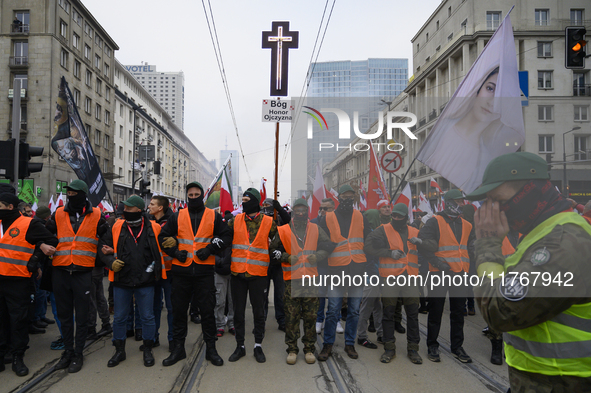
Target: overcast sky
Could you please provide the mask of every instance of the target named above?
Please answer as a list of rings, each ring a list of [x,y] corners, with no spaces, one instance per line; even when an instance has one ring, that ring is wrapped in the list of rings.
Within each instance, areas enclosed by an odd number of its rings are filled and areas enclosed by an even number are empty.
[[[208,159],[217,159],[227,140],[228,149],[238,150],[238,142],[232,122],[215,57],[201,0],[143,0],[139,1],[119,0],[83,0],[84,4],[119,46],[116,57],[124,65],[137,65],[143,61],[156,66],[158,71],[183,71],[185,76],[185,132]],[[274,158],[274,124],[261,122],[261,101],[270,96],[270,49],[261,49],[262,31],[270,30],[272,21],[290,21],[290,29],[299,31],[299,50],[290,50],[289,67],[289,96],[300,96],[325,4],[323,0],[275,1],[231,0],[211,3],[247,167],[252,181],[257,189],[262,176],[269,180],[267,190],[272,189]],[[338,0],[335,5],[318,61],[363,60],[370,58],[407,58],[412,69],[412,49],[410,40],[440,3],[440,0],[423,0],[416,2],[397,0]],[[289,158],[279,179],[282,200],[289,196],[290,162]],[[280,130],[280,161],[283,155],[289,132],[289,123],[282,123]],[[251,186],[244,164],[241,159],[240,172],[240,185],[245,189]],[[330,0],[326,17],[332,4]]]

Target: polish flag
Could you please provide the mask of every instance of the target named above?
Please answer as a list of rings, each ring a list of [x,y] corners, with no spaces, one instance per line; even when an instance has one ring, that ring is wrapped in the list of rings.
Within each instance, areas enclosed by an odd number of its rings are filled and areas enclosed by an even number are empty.
[[[219,203],[221,215],[227,210],[231,211],[234,210],[232,200],[230,189],[226,175],[224,170],[222,174],[222,179],[220,193],[220,198]]]
[[[175,200],[173,204],[172,209],[173,212],[177,212],[177,200],[175,197]]]
[[[380,170],[377,157],[372,145],[370,143],[370,167],[367,188],[367,193],[363,195],[366,202],[366,208],[375,209],[379,201],[384,200],[390,202],[390,198],[389,194],[386,190],[384,179]]]
[[[37,208],[38,210],[38,205],[36,201],[35,201],[32,206],[31,208],[32,210],[32,216],[34,217],[36,213]]]
[[[422,190],[419,195],[419,202],[418,207],[421,211],[429,213],[433,213],[432,209],[427,199],[423,193],[422,194]]]
[[[54,203],[54,198],[52,194],[48,205],[48,206],[52,214],[55,212],[56,208],[57,207],[55,201]]]
[[[57,197],[56,204],[57,207],[55,208],[60,207],[65,205],[65,203],[64,198],[62,193],[59,193],[61,194]]]
[[[406,187],[405,187],[400,195],[397,199],[395,203],[396,204],[400,203],[404,203],[408,207],[409,215],[410,222],[413,222],[412,198],[411,188],[409,183],[407,183]]]
[[[259,192],[261,197],[260,202],[261,207],[263,203],[263,201],[267,198],[266,187],[266,180],[265,178],[261,178],[260,188]]]
[[[360,179],[360,186],[359,184],[360,194],[360,207],[362,207],[361,211],[363,211],[367,210],[367,205],[368,205],[366,197],[366,193],[362,183]]]
[[[326,188],[326,185],[325,188],[325,194],[327,197],[332,199],[336,210],[337,206],[338,208],[339,203],[338,199],[338,195],[337,191],[332,188],[329,192]]]
[[[310,211],[309,218],[313,219],[317,217],[322,199],[326,198],[325,187],[321,169],[319,161],[316,167],[316,176],[313,183],[314,189],[310,206]]]
[[[438,184],[434,179],[435,178],[431,177],[430,184],[430,186],[435,188],[438,189],[439,192],[442,192],[442,190],[440,186]]]

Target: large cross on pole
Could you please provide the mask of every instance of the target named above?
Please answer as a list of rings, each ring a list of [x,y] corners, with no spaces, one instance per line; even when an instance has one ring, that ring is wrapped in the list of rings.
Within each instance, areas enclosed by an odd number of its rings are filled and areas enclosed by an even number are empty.
[[[288,65],[289,49],[297,49],[299,41],[299,32],[289,30],[289,22],[286,21],[282,22],[272,22],[272,30],[262,32],[262,49],[271,49],[271,96],[288,96]]]

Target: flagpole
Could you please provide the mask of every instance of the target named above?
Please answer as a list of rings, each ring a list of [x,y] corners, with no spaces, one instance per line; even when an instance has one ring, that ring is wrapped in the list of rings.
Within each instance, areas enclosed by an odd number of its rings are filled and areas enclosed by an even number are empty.
[[[401,181],[397,187],[395,192],[391,195],[391,200],[394,200],[394,197],[398,192],[408,173],[412,167],[412,166],[416,160],[417,159],[416,156],[415,156],[410,164],[408,168],[404,174],[401,179]]]
[[[215,184],[217,180],[226,167],[232,156],[232,154],[230,154],[222,166],[222,167],[214,177],[209,187],[206,191],[206,195],[207,197],[209,196],[208,194]],[[206,198],[203,199],[206,200]]]

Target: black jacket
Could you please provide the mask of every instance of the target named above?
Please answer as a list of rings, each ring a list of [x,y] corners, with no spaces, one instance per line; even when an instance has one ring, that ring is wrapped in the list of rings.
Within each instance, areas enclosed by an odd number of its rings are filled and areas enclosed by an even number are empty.
[[[220,275],[227,276],[231,274],[231,260],[232,248],[228,247],[223,250],[219,252],[215,256],[215,273]]]
[[[162,268],[158,246],[157,239],[150,222],[148,215],[144,214],[144,223],[143,230],[139,227],[128,227],[126,222],[123,223],[118,241],[118,245],[116,250],[117,258],[113,255],[105,255],[102,251],[102,245],[114,246],[112,229],[110,227],[99,243],[99,256],[102,261],[108,268],[112,269],[112,265],[115,259],[122,260],[125,264],[121,271],[115,273],[113,285],[121,287],[141,287],[153,285],[156,281],[160,279],[162,274]],[[136,242],[130,232],[130,228],[136,237],[141,230],[139,237]],[[149,267],[154,261],[154,266],[151,272],[147,271]]]
[[[64,211],[69,214],[70,220],[74,233],[76,234],[86,215],[91,214],[95,208],[93,208],[91,204],[87,199],[86,204],[86,208],[82,214],[78,214],[70,209],[69,202],[64,207]],[[102,215],[97,225],[97,237],[100,238],[106,233],[109,228],[109,226]],[[67,270],[71,272],[78,271],[92,271],[93,267],[84,267],[72,264],[68,266],[60,266],[55,268]],[[46,228],[53,234],[57,235],[57,226],[55,218],[55,211],[46,225]]]
[[[168,208],[164,211],[164,214],[160,219],[156,219],[154,216],[150,215],[150,219],[154,220],[154,221],[162,227],[163,227],[170,218],[174,213],[173,213],[172,209]]]
[[[213,275],[215,270],[213,266],[200,264],[193,262],[189,266],[184,267],[173,264],[171,271],[174,275],[196,276],[207,275]],[[213,236],[222,239],[225,248],[231,246],[232,240],[232,233],[227,225],[223,220],[220,214],[216,212],[215,217]],[[162,229],[158,239],[161,245],[164,238],[169,237],[177,238],[178,232],[178,220],[179,212],[171,215],[167,222]],[[194,236],[198,230],[203,214],[204,210],[196,211],[188,210]],[[174,258],[178,248],[176,245],[175,247],[163,249],[165,253]],[[205,247],[213,254],[220,251],[214,244],[209,244]]]

